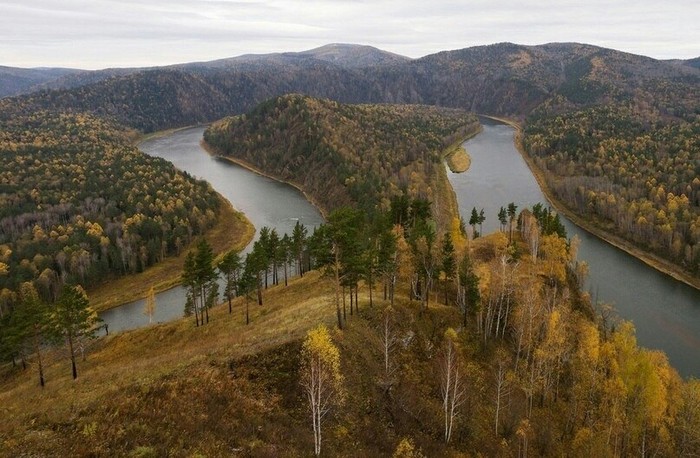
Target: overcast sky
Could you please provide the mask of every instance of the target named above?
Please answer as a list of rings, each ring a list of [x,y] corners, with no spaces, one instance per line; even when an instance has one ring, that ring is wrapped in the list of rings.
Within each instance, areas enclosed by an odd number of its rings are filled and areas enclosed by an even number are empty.
[[[696,0],[584,0],[580,1],[488,0],[189,0],[0,0],[0,65],[24,67],[55,66],[93,69],[109,67],[149,66],[224,58],[242,54],[305,50],[329,43],[351,43],[366,44],[411,57],[419,57],[439,51],[507,41],[522,44],[538,44],[550,42],[583,42],[659,58],[688,58],[700,56],[700,3]]]

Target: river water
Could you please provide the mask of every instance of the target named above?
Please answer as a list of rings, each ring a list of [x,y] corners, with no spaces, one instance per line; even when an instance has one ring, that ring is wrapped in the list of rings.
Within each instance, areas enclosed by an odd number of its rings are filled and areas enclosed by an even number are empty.
[[[700,292],[653,269],[632,256],[579,228],[561,215],[569,237],[576,235],[582,240],[577,258],[589,263],[590,273],[587,288],[598,301],[612,304],[620,317],[634,323],[639,344],[647,348],[664,350],[671,364],[685,377],[690,376],[700,377]],[[500,207],[512,202],[517,204],[519,210],[547,200],[524,160],[514,145],[514,129],[507,125],[481,118],[484,131],[464,144],[472,159],[470,170],[462,174],[453,174],[448,170],[448,177],[457,195],[460,213],[467,220],[473,207],[484,208],[486,219],[483,229],[485,234],[499,229],[497,214]]]
[[[619,316],[634,323],[639,344],[648,348],[664,350],[672,365],[684,376],[700,376],[700,292],[681,283],[649,267],[635,258],[575,226],[567,218],[561,218],[570,237],[577,235],[581,240],[578,258],[590,264],[590,274],[587,287],[599,301],[613,304]],[[298,219],[310,229],[322,222],[321,214],[295,188],[259,175],[226,161],[210,157],[199,145],[204,128],[191,128],[147,141],[140,145],[141,150],[150,155],[168,159],[179,169],[206,180],[239,210],[243,211],[258,230],[261,226],[275,227],[280,234],[289,233]],[[520,210],[546,200],[531,172],[514,145],[514,128],[483,118],[484,131],[464,144],[472,159],[470,170],[462,174],[447,173],[457,195],[460,212],[467,219],[473,207],[484,208],[486,217],[483,229],[486,234],[498,229],[498,208],[514,201]],[[140,327],[148,324],[148,318],[143,315],[144,301],[139,300],[104,312],[100,315],[112,332]],[[157,294],[154,321],[160,322],[182,317],[185,299],[184,288],[177,287]]]
[[[179,169],[211,183],[214,189],[231,202],[235,209],[243,212],[256,228],[255,240],[257,241],[259,229],[264,226],[276,229],[280,235],[290,233],[298,220],[305,225],[310,233],[323,219],[318,210],[306,200],[302,193],[291,186],[257,174],[228,161],[212,157],[201,148],[200,143],[205,127],[180,130],[168,135],[143,142],[138,147],[148,155],[164,158],[171,162]],[[138,300],[103,312],[99,315],[108,326],[110,332],[134,329],[148,324],[148,318],[143,314],[144,300]],[[154,322],[163,322],[182,317],[185,303],[185,289],[179,286],[157,294]],[[250,243],[244,253],[252,248]]]

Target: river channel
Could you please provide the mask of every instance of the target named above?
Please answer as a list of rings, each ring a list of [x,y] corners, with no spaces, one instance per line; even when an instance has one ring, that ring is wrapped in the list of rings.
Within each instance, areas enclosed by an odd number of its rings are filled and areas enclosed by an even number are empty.
[[[171,162],[179,169],[209,182],[213,188],[231,202],[234,208],[243,212],[256,228],[256,234],[253,241],[257,239],[260,227],[266,226],[276,229],[280,235],[290,233],[298,220],[307,227],[310,232],[324,220],[318,210],[294,187],[257,174],[228,161],[212,157],[204,151],[200,145],[204,128],[198,127],[178,131],[164,136],[145,141],[139,145],[140,150],[152,156],[161,157]],[[100,316],[108,326],[110,332],[134,329],[148,324],[148,318],[143,314],[144,300],[138,300],[102,312]],[[163,322],[182,317],[185,303],[185,289],[179,286],[156,294],[156,309],[153,322]],[[243,252],[247,252],[252,246],[252,241]]]
[[[639,344],[647,348],[664,350],[671,364],[684,377],[692,376],[700,377],[700,292],[648,266],[638,259],[590,234],[562,217],[569,237],[576,235],[582,240],[577,259],[586,261],[591,269],[586,287],[598,301],[612,304],[620,317],[634,323]],[[519,210],[547,200],[524,160],[514,145],[514,129],[510,126],[482,118],[483,132],[463,144],[472,158],[470,169],[464,174],[453,174],[448,170],[448,177],[456,193],[461,216],[468,218],[473,207],[484,208],[486,219],[483,229],[485,234],[499,229],[497,214],[500,207],[514,201]]]
[[[586,287],[598,301],[612,304],[620,317],[634,322],[639,344],[647,348],[664,350],[672,365],[684,376],[700,377],[700,292],[657,271],[632,256],[577,227],[566,218],[562,218],[570,238],[577,234],[581,241],[578,258],[590,264],[590,274]],[[244,212],[257,229],[263,226],[274,228],[281,234],[289,233],[298,220],[311,229],[322,222],[321,214],[293,187],[259,175],[227,161],[211,157],[199,146],[204,128],[190,128],[143,142],[139,148],[146,153],[169,160],[179,169],[206,180],[239,210]],[[467,218],[473,207],[484,208],[486,217],[483,229],[486,234],[498,229],[497,213],[499,208],[513,201],[522,209],[547,200],[514,144],[514,129],[510,126],[482,118],[483,132],[464,143],[472,159],[470,170],[462,174],[447,173],[457,195],[460,213]],[[143,313],[143,301],[139,300],[103,312],[100,316],[108,324],[110,332],[132,329],[149,324]],[[157,294],[154,321],[161,322],[182,317],[184,304],[184,288],[178,287]]]

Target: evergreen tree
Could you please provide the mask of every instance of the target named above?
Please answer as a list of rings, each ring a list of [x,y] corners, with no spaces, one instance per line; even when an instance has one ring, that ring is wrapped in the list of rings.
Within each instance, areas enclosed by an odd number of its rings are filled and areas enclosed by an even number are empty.
[[[508,219],[506,208],[502,207],[500,207],[498,214],[498,219],[500,224],[500,228],[501,232],[504,232],[507,224]]]
[[[479,224],[479,215],[475,207],[473,207],[471,213],[470,219],[469,220],[469,224],[472,228],[472,230],[473,238],[477,238],[479,234],[476,230],[476,225]]]
[[[218,287],[217,281],[218,275],[214,267],[214,256],[212,248],[203,237],[198,243],[194,259],[194,265],[195,279],[200,300],[200,309],[204,315],[203,322],[205,318],[207,324],[209,320],[208,310],[210,305],[210,298],[213,297],[212,290]]]
[[[73,379],[77,379],[77,370],[75,356],[75,345],[78,338],[85,337],[94,337],[95,329],[95,325],[99,320],[96,314],[89,306],[87,295],[81,286],[73,286],[67,285],[63,289],[55,306],[50,316],[50,324],[57,336],[65,339],[68,345],[69,349],[72,368],[72,375]]]
[[[293,229],[291,240],[291,251],[297,263],[297,274],[303,277],[304,270],[303,267],[303,256],[307,241],[307,229],[304,225],[297,221]]]
[[[36,290],[30,281],[20,284],[18,307],[14,311],[12,315],[14,337],[21,348],[25,348],[30,349],[30,352],[36,354],[38,366],[39,381],[42,388],[45,386],[45,381],[43,367],[42,350],[44,338],[48,330],[48,307],[40,298]]]
[[[442,260],[441,269],[444,275],[444,291],[445,295],[443,304],[448,305],[448,285],[450,280],[454,277],[456,269],[456,265],[455,250],[450,232],[446,232],[443,241],[441,256]]]
[[[517,205],[512,202],[508,204],[507,208],[507,212],[509,220],[509,244],[512,243],[513,227],[513,223],[515,220],[516,215],[517,211]]]
[[[217,266],[219,270],[223,275],[225,281],[224,290],[224,295],[228,302],[229,309],[229,313],[232,313],[232,298],[236,296],[237,294],[238,277],[241,269],[241,262],[239,254],[232,250],[225,254],[219,262]]]

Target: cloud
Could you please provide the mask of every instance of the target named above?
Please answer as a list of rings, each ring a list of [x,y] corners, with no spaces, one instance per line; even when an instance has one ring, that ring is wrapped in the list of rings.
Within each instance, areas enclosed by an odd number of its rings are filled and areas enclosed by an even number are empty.
[[[257,0],[253,1],[199,0],[150,0],[146,2],[127,0],[35,0],[23,3],[0,4],[0,64],[18,66],[66,66],[88,68],[115,66],[144,66],[213,59],[243,54],[303,50],[331,42],[363,43],[414,57],[445,50],[504,41],[527,44],[573,41],[595,44],[660,58],[687,58],[700,55],[700,10],[683,0],[622,2],[564,0],[556,2],[500,0],[443,1],[393,0]]]

